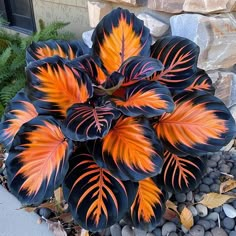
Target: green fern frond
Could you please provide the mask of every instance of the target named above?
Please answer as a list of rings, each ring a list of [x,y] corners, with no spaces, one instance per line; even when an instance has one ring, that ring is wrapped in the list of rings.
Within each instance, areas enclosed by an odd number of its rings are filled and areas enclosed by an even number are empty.
[[[17,80],[13,81],[10,85],[10,86],[8,85],[2,88],[0,92],[0,96],[1,104],[4,106],[6,106],[10,100],[14,97],[17,92],[24,87],[25,83],[25,80],[21,78],[21,79],[18,78]]]
[[[5,66],[11,55],[12,50],[11,47],[9,47],[5,49],[0,55],[0,64],[1,68],[3,66]]]

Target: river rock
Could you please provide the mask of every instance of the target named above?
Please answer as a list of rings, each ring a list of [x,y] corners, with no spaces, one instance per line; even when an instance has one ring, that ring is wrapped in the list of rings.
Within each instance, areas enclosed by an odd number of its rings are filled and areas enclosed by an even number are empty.
[[[166,236],[171,232],[176,232],[177,227],[175,226],[177,225],[172,222],[167,222],[163,225],[162,230],[162,236]]]
[[[183,5],[185,1],[186,0],[148,0],[148,8],[152,9],[152,10],[168,12],[169,13],[179,13],[183,11]]]
[[[214,71],[208,72],[208,74],[212,80],[215,88],[215,96],[219,98],[224,102],[227,107],[229,107],[234,104],[236,104],[236,73],[228,71],[221,71],[218,70]]]
[[[223,207],[224,212],[227,217],[231,218],[235,218],[236,216],[236,210],[232,205],[228,204],[224,204]]]
[[[206,16],[198,14],[183,14],[172,16],[170,20],[172,35],[185,37],[195,42],[200,48],[200,53],[198,62],[198,66],[203,69],[208,70],[212,70],[220,68],[228,68],[232,66],[236,63],[236,21],[233,14],[229,13],[230,14],[222,14],[214,16]]]
[[[134,231],[129,227],[131,226],[125,225],[122,229],[122,236],[135,236]]]
[[[194,226],[190,229],[189,234],[192,236],[204,236],[205,231],[203,226],[199,225],[196,225]]]
[[[82,38],[85,44],[90,48],[92,47],[92,43],[91,38],[92,35],[94,30],[88,30],[90,31],[86,31],[82,33]]]
[[[169,27],[169,25],[158,19],[149,14],[145,13],[141,13],[137,15],[138,18],[144,21],[144,25],[150,29],[150,34],[155,37],[158,37],[163,35],[168,31]]]
[[[216,227],[212,229],[211,232],[214,236],[227,236],[227,234],[224,229],[217,227]]]
[[[214,13],[227,12],[234,11],[236,6],[235,7],[236,1],[234,0],[196,0],[185,0],[184,4],[183,5],[183,10],[187,12],[195,12],[207,14],[208,13]]]
[[[119,224],[115,224],[110,227],[111,236],[121,236],[121,226]]]
[[[198,214],[200,217],[204,217],[207,216],[208,212],[208,211],[207,207],[201,204],[197,204],[196,207],[196,211],[197,209]]]

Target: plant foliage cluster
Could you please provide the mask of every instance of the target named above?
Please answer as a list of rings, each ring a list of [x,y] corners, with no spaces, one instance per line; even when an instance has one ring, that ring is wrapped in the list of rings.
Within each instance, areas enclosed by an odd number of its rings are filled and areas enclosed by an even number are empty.
[[[6,109],[3,121],[0,126],[0,139],[9,153],[6,163],[9,188],[24,205],[37,205],[52,196],[55,189],[62,186],[65,199],[75,220],[84,228],[93,231],[103,229],[117,222],[125,216],[130,218],[135,227],[151,230],[158,224],[165,210],[166,190],[173,192],[186,192],[196,187],[204,172],[207,152],[218,151],[232,139],[235,133],[235,121],[224,103],[213,95],[214,91],[211,80],[204,70],[197,68],[199,47],[188,39],[173,36],[161,37],[152,46],[149,30],[135,15],[126,10],[119,8],[105,16],[97,26],[92,37],[93,45],[90,49],[82,41],[64,41],[52,40],[33,43],[27,48],[26,61],[27,61],[26,74],[27,80],[25,88],[14,97]]]
[[[68,40],[72,38],[73,34],[67,32],[65,33],[59,31],[69,24],[68,23],[58,22],[54,22],[50,24],[45,26],[43,21],[41,19],[39,22],[39,31],[30,36],[24,37],[18,33],[14,34],[11,34],[0,25],[0,72],[1,70],[0,77],[0,117],[3,113],[4,108],[12,97],[13,98],[18,91],[25,86],[25,68],[26,64],[25,55],[26,48],[34,41],[35,42],[42,40],[57,39],[61,39]],[[3,26],[4,21],[0,21],[1,22]]]

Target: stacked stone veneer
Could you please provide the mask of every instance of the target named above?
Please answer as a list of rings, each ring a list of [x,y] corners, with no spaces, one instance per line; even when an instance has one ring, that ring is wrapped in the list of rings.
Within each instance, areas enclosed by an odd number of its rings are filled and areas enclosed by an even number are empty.
[[[236,0],[116,0],[108,0],[94,1],[90,0],[88,3],[88,10],[90,27],[95,27],[102,17],[108,13],[114,8],[120,6],[128,9],[136,14],[139,18],[143,20],[146,26],[149,27],[154,40],[158,37],[168,35],[173,35],[182,36],[190,39],[199,45],[201,51],[199,56],[198,67],[207,71],[212,79],[216,88],[216,95],[222,99],[228,107],[236,106],[236,17]],[[91,35],[92,31],[84,32],[83,37],[88,40]]]

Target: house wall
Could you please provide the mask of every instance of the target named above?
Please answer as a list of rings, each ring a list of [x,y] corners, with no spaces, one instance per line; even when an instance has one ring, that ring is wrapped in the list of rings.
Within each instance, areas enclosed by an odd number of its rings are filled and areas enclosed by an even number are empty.
[[[66,27],[66,31],[70,31],[76,34],[77,37],[80,37],[82,33],[90,28],[89,23],[88,11],[87,6],[87,0],[33,0],[33,6],[36,25],[38,29],[39,19],[41,19],[46,23],[50,23],[54,21],[58,21],[69,22],[71,23]]]

